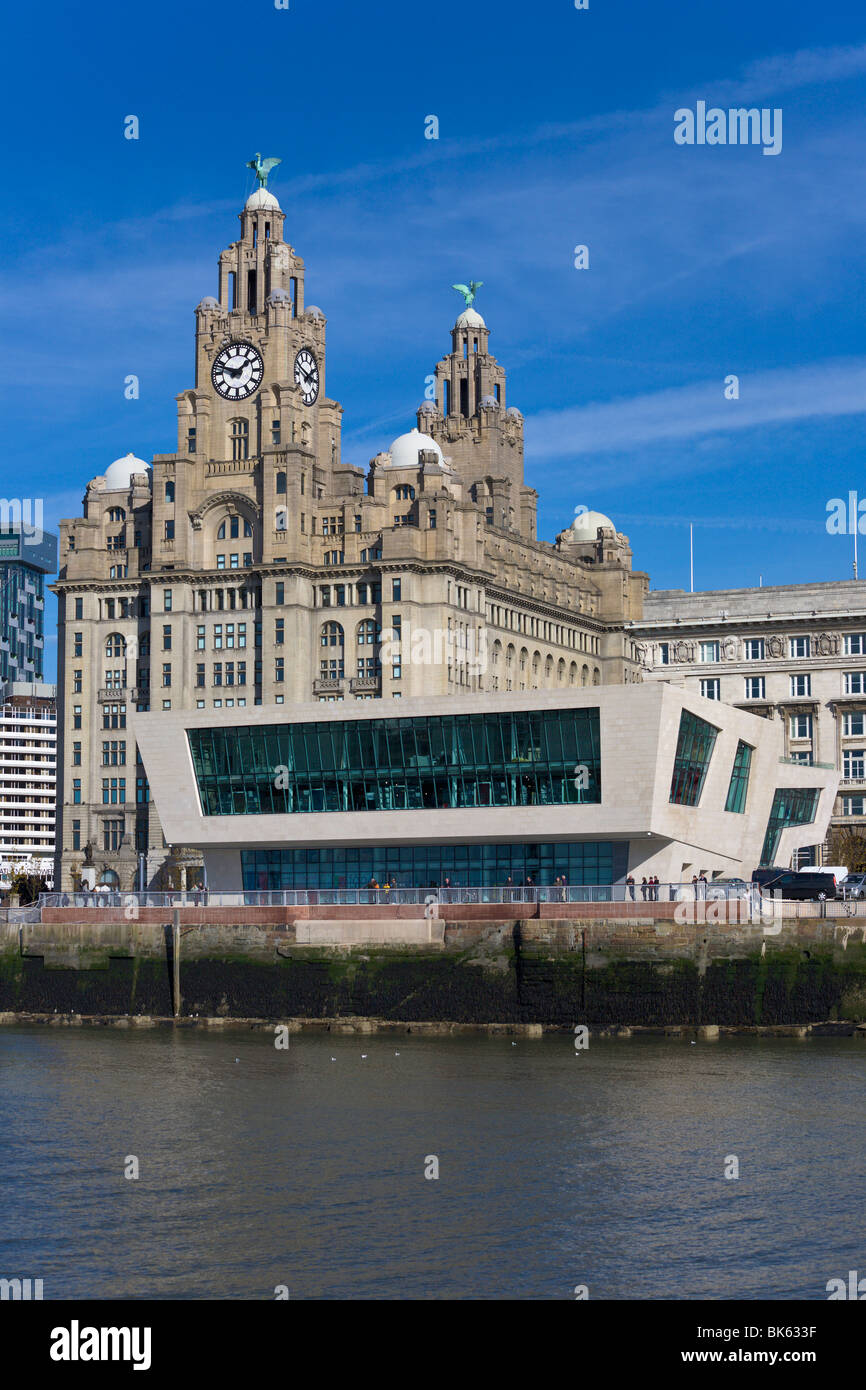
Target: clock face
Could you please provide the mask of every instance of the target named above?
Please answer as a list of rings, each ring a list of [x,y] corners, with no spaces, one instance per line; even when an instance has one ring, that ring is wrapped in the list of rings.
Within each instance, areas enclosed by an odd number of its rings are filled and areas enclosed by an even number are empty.
[[[297,355],[294,371],[294,380],[301,390],[304,403],[309,406],[314,403],[319,393],[319,368],[313,353],[308,349],[304,348]]]
[[[263,375],[263,362],[258,352],[251,344],[244,342],[233,342],[222,348],[215,359],[212,370],[212,381],[219,394],[229,400],[244,400],[253,394],[261,383]]]

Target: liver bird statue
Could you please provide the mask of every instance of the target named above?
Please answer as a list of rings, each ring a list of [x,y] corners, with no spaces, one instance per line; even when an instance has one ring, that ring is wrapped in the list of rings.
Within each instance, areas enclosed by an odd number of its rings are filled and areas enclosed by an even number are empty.
[[[469,286],[460,283],[452,285],[453,288],[464,296],[465,305],[468,309],[473,303],[478,289],[482,287],[483,282],[471,280]]]
[[[262,159],[261,154],[257,152],[254,158],[247,162],[247,167],[254,169],[259,185],[263,188],[267,186],[267,180],[271,169],[280,163],[282,159],[275,157],[270,157]]]

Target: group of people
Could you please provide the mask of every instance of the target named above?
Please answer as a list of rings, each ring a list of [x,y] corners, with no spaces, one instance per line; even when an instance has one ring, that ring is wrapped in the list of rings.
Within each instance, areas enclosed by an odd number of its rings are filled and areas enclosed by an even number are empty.
[[[659,901],[660,880],[658,876],[642,877],[640,888],[641,897],[645,901]],[[636,899],[635,880],[633,876],[629,875],[626,880],[626,884],[628,895],[633,901]]]

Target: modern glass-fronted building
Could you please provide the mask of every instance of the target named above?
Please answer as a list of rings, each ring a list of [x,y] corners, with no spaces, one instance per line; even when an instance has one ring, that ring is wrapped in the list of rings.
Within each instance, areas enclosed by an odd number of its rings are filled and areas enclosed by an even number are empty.
[[[37,528],[30,528],[1,514],[10,509],[10,503],[0,503],[0,682],[42,682],[44,671],[44,598],[45,575],[57,571],[57,538]]]
[[[367,702],[330,706],[326,720],[319,704],[293,705],[290,721],[281,707],[234,711],[231,723],[217,724],[211,712],[138,713],[130,718],[168,842],[201,846],[210,887],[230,889],[362,888],[372,881],[405,887],[488,887],[527,884],[607,884],[656,873],[662,882],[689,881],[693,875],[749,874],[770,848],[779,864],[829,816],[838,775],[831,770],[781,762],[779,729],[768,721],[659,683],[574,691],[468,696],[456,712],[453,698],[405,701],[373,715]]]

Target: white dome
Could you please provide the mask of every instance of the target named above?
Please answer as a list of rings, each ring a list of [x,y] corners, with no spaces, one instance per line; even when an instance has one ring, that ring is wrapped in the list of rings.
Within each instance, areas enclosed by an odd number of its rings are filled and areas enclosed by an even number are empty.
[[[419,451],[431,451],[435,453],[440,466],[448,468],[440,447],[432,437],[414,428],[410,431],[398,437],[390,447],[390,468],[402,468],[417,469],[419,465]]]
[[[280,206],[275,196],[267,188],[258,187],[246,201],[245,209],[249,211],[275,210],[280,211]]]
[[[483,319],[477,311],[470,307],[464,310],[459,316],[455,325],[456,328],[487,328]]]
[[[588,510],[577,514],[570,528],[577,539],[595,539],[599,527],[611,528],[616,532],[616,527],[611,519],[604,514],[593,510]]]
[[[131,482],[133,474],[149,474],[151,466],[131,453],[112,462],[104,475],[106,488],[110,490],[127,489],[131,486]]]

